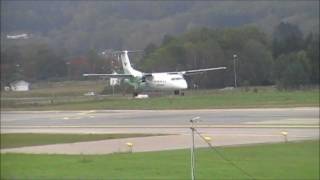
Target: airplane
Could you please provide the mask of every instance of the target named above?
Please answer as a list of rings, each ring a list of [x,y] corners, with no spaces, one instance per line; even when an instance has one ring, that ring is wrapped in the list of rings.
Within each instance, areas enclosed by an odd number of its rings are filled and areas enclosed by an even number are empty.
[[[138,96],[138,93],[145,91],[157,90],[164,91],[174,91],[174,95],[178,95],[182,92],[180,91],[188,88],[187,82],[185,78],[186,76],[203,73],[209,71],[217,70],[226,69],[226,67],[220,67],[201,69],[181,71],[171,72],[148,73],[142,72],[137,70],[132,67],[127,53],[133,52],[137,51],[131,51],[126,50],[122,51],[117,51],[113,53],[120,55],[123,69],[124,73],[122,74],[82,74],[86,77],[92,76],[96,76],[112,78],[117,78],[124,79],[125,82],[134,87],[135,91],[133,96]]]
[[[23,34],[11,35],[7,35],[7,39],[28,39],[29,38],[28,34],[24,33]]]

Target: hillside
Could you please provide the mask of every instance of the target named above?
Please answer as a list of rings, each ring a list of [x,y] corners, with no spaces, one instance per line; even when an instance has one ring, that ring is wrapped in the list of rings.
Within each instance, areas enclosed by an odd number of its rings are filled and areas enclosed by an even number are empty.
[[[25,32],[31,33],[36,40],[46,42],[59,49],[65,49],[72,54],[80,54],[85,52],[89,49],[143,49],[150,43],[160,44],[165,34],[176,35],[201,27],[217,28],[236,27],[246,25],[253,25],[269,35],[271,35],[276,25],[282,21],[286,21],[298,25],[305,34],[312,32],[318,32],[319,28],[319,1],[241,1],[237,2],[233,1],[202,1],[198,2],[192,1],[132,1],[134,2],[122,1],[119,2],[111,1],[1,1],[1,30],[2,36],[9,34]]]

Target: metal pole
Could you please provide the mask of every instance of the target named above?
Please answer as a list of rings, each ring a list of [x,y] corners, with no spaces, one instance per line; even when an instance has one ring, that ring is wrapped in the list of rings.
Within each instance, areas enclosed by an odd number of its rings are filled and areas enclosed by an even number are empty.
[[[190,120],[191,124],[191,128],[189,129],[191,129],[192,137],[191,154],[191,179],[194,180],[195,180],[195,148],[194,133],[195,132],[194,123],[201,117],[195,117]]]
[[[195,180],[195,160],[194,151],[195,153],[194,146],[194,127],[191,127],[192,135],[192,139],[191,154],[191,174],[192,180]]]
[[[236,68],[236,61],[237,55],[235,54],[233,55],[234,65],[233,63],[234,69],[234,87],[237,88],[237,81]]]

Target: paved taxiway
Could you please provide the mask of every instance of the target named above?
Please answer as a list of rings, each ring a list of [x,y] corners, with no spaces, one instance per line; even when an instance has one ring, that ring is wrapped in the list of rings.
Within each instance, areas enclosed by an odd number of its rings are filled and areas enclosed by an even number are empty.
[[[104,154],[122,152],[128,152],[129,150],[126,144],[128,142],[133,143],[133,152],[158,151],[163,150],[184,149],[190,147],[191,141],[190,130],[185,129],[185,133],[181,132],[175,135],[157,136],[151,137],[131,138],[107,140],[62,144],[47,145],[27,147],[7,149],[2,149],[1,153],[10,152],[22,153],[67,154]],[[207,129],[203,129],[199,128],[198,131],[204,136],[210,136],[212,139],[212,144],[215,146],[230,146],[246,144],[261,143],[283,142],[284,138],[280,132],[284,129],[272,128],[268,128],[232,129],[227,128]],[[288,141],[296,140],[319,139],[319,130],[316,128],[301,129],[289,128],[290,129],[285,129],[288,134]],[[196,134],[195,139],[196,147],[208,147],[208,145]],[[140,131],[145,132],[141,128]]]
[[[189,120],[193,117],[200,116],[202,121],[197,126],[207,128],[199,128],[200,133],[213,137],[213,144],[217,146],[226,145],[232,145],[254,143],[263,143],[284,141],[284,137],[279,133],[282,131],[288,131],[288,140],[319,139],[319,108],[271,108],[269,109],[236,109],[196,110],[172,110],[158,111],[122,110],[82,111],[51,111],[39,112],[35,111],[27,112],[1,112],[1,133],[23,132],[44,133],[161,133],[172,134],[167,136],[162,136],[99,141],[29,147],[1,150],[1,152],[53,153],[64,154],[101,154],[126,151],[125,141],[134,143],[134,151],[150,151],[185,148],[190,147],[190,137]],[[198,136],[196,142],[197,146],[207,146]]]

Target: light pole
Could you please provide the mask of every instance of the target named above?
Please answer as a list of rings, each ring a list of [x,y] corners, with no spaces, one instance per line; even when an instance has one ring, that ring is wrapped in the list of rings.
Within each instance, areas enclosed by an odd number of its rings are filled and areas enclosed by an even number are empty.
[[[195,180],[195,147],[194,134],[195,130],[194,123],[199,122],[198,119],[199,121],[200,117],[195,117],[190,120],[191,125],[190,130],[191,128],[192,138],[191,153],[191,179],[194,180]]]
[[[235,54],[234,53],[233,58],[234,64],[233,62],[234,70],[234,87],[237,88],[237,80],[236,67],[236,63],[237,55]]]

